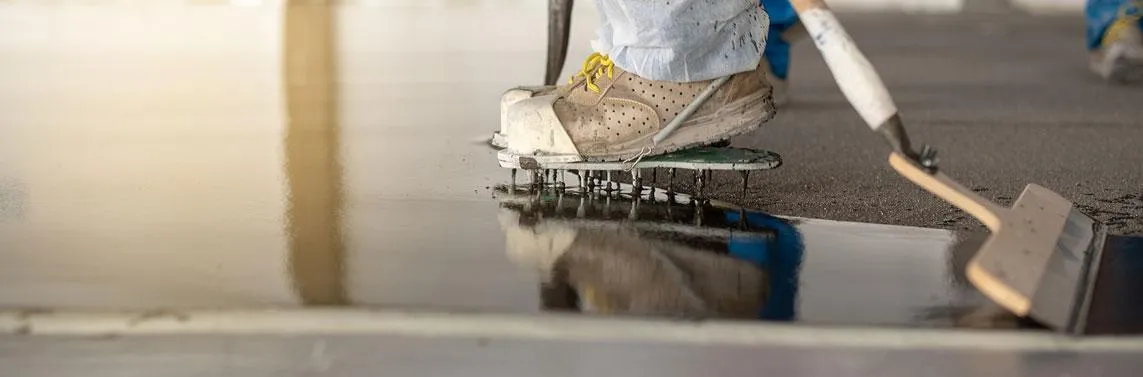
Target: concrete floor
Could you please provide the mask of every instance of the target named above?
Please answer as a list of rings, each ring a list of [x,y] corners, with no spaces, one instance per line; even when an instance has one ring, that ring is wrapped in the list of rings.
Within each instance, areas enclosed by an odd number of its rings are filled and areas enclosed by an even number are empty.
[[[915,141],[929,143],[939,149],[943,171],[991,199],[1008,206],[1029,182],[1053,189],[1109,225],[1114,233],[1143,234],[1143,105],[1143,87],[1108,86],[1087,71],[1082,19],[991,15],[938,17],[849,15],[841,19],[887,84]],[[785,165],[774,172],[754,175],[756,187],[742,203],[775,213],[840,220],[957,229],[982,229],[978,222],[895,174],[887,165],[888,147],[868,129],[844,99],[813,45],[806,40],[795,47],[791,81],[792,102],[764,129],[735,141],[736,145],[762,147],[782,154]],[[724,198],[733,198],[736,176],[722,176]]]
[[[508,180],[488,151],[468,144],[496,126],[496,95],[511,85],[536,83],[542,77],[543,35],[520,30],[542,30],[543,3],[467,3],[456,6],[339,7],[336,29],[317,16],[295,33],[273,7],[160,7],[141,9],[7,5],[0,14],[0,168],[0,246],[7,266],[0,275],[0,306],[8,308],[115,309],[170,307],[255,308],[334,304],[535,314],[539,309],[535,272],[511,264],[488,186]],[[752,345],[622,343],[634,326],[626,321],[607,328],[610,341],[479,339],[456,332],[405,337],[317,334],[253,336],[87,337],[24,336],[22,327],[0,340],[0,369],[16,375],[240,375],[416,375],[596,375],[617,370],[658,375],[728,374],[764,370],[790,375],[1084,375],[1128,373],[1135,349],[1064,347],[1056,338],[1032,337],[1034,348],[1015,347],[1013,338],[1033,335],[938,331],[923,339],[953,340],[958,349],[917,347],[918,331],[866,334],[795,326],[690,327],[690,339],[709,340],[712,333],[735,339],[824,339],[844,345],[818,346],[811,343]],[[845,17],[844,21],[887,80],[914,135],[942,149],[946,170],[994,198],[1015,196],[1026,182],[1038,182],[1103,211],[1119,231],[1140,233],[1141,152],[1130,144],[1140,139],[1140,89],[1105,87],[1086,72],[1077,19]],[[745,202],[781,215],[953,228],[975,226],[960,213],[904,181],[885,166],[886,150],[843,100],[811,46],[800,45],[794,75],[794,104],[765,130],[737,141],[778,151],[786,157],[783,169],[756,176],[756,188]],[[839,268],[820,272],[867,282],[926,271],[895,257],[897,266],[867,256],[910,252],[920,266],[944,268],[943,253],[906,245],[888,246],[865,230],[846,233],[827,228],[807,241],[846,238],[813,254]],[[339,62],[333,72],[282,62],[299,47]],[[578,64],[593,20],[579,16],[568,66]],[[563,336],[580,328],[557,321],[516,331]],[[881,287],[853,285],[850,289],[889,300],[906,296]],[[327,152],[323,137],[342,134],[341,151]],[[514,326],[548,316],[521,315],[501,321]],[[335,161],[344,177],[330,178],[322,167]],[[641,332],[667,338],[677,333],[644,326]],[[326,194],[321,184],[344,185],[344,194]],[[322,211],[344,217],[333,223],[309,214]],[[330,91],[299,97],[306,84]],[[335,43],[313,36],[323,30],[341,37]],[[800,292],[831,289],[819,279]],[[914,281],[900,280],[901,290],[925,288]],[[336,97],[338,114],[326,117]],[[441,321],[422,327],[439,332]],[[840,307],[845,300],[820,300]],[[467,328],[487,329],[479,320]]]
[[[691,344],[627,341],[585,343],[581,341],[453,337],[417,337],[353,335],[313,335],[277,336],[257,335],[112,337],[107,339],[33,337],[0,339],[0,363],[12,376],[233,376],[237,377],[274,376],[584,376],[613,375],[658,376],[734,376],[764,374],[790,376],[950,376],[981,375],[1025,376],[1130,376],[1137,367],[1137,353],[1095,351],[1080,353],[991,350],[926,348],[888,350],[863,347],[825,347],[807,348],[794,345]]]

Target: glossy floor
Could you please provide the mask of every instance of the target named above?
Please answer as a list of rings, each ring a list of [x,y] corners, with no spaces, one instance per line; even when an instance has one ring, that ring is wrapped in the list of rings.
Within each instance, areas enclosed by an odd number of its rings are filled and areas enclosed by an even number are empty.
[[[434,305],[494,310],[537,310],[534,285],[507,262],[496,223],[480,220],[494,215],[486,186],[503,177],[488,151],[469,145],[474,136],[486,134],[496,122],[495,97],[508,83],[481,73],[507,67],[528,71],[539,46],[525,36],[495,44],[445,39],[446,32],[463,36],[464,22],[446,22],[438,40],[409,40],[407,31],[432,19],[463,20],[469,12],[492,12],[479,7],[408,7],[396,12],[386,7],[297,7],[201,5],[166,1],[150,5],[59,6],[14,4],[0,13],[3,32],[0,99],[0,239],[5,261],[0,278],[0,305],[7,307],[196,307],[323,304]],[[468,70],[454,70],[456,61],[477,65]],[[541,14],[540,6],[512,8]],[[483,30],[513,39],[509,31]]]
[[[544,3],[498,6],[485,2],[451,4],[389,2],[379,6],[297,7],[203,5],[167,1],[146,5],[76,6],[1,4],[0,21],[9,32],[0,33],[0,242],[0,308],[92,308],[109,309],[352,305],[527,313],[545,311],[541,283],[545,272],[512,259],[493,186],[508,180],[508,173],[496,166],[494,153],[476,142],[498,124],[497,96],[506,88],[542,78],[543,35],[517,31],[543,28]],[[815,323],[910,326],[962,325],[962,314],[982,301],[955,276],[958,238],[940,230],[807,220],[797,226],[805,245],[797,287],[796,320]]]

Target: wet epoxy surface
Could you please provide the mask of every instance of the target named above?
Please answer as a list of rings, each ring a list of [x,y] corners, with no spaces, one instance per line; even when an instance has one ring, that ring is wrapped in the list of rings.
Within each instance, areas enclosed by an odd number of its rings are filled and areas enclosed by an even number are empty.
[[[540,270],[543,302],[548,309],[600,314],[785,321],[830,325],[1002,328],[1032,327],[994,306],[969,285],[961,271],[978,246],[977,235],[955,235],[945,231],[781,217],[728,205],[695,204],[686,198],[670,200],[657,191],[657,200],[647,190],[635,195],[628,186],[619,192],[578,193],[577,188],[502,194],[501,224],[508,236],[508,250],[517,262]]]
[[[542,74],[542,34],[517,33],[522,28],[542,29],[544,7],[515,8],[475,7],[448,11],[432,8],[225,7],[221,6],[164,7],[3,5],[0,22],[14,32],[0,34],[0,217],[0,308],[98,308],[103,309],[355,305],[535,313],[546,309],[543,271],[512,259],[500,217],[503,209],[490,188],[509,179],[496,165],[494,153],[471,140],[488,134],[498,122],[496,100],[503,89],[520,84],[489,73],[509,70],[539,78]],[[792,311],[799,321],[828,324],[915,326],[958,326],[982,301],[949,266],[966,261],[955,236],[947,231],[807,220],[796,226],[804,245]],[[475,15],[512,17],[519,22],[492,31]],[[615,307],[619,299],[599,300],[593,307]]]

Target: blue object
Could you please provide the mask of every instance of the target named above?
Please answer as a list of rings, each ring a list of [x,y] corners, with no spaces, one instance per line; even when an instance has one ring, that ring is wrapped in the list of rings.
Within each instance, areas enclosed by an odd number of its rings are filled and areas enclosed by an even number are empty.
[[[729,254],[733,257],[748,261],[767,269],[769,274],[770,295],[759,314],[759,318],[767,320],[788,321],[796,318],[797,289],[802,261],[804,246],[800,232],[790,223],[782,219],[759,212],[746,212],[747,226],[752,229],[766,229],[774,232],[775,236],[771,238],[764,238],[745,236],[732,236],[728,244]],[[727,211],[727,220],[733,223],[738,223],[742,214],[732,211]]]
[[[783,80],[787,79],[789,71],[790,44],[781,38],[782,33],[798,23],[798,15],[788,0],[759,0],[770,19],[769,33],[763,54],[771,66],[773,75]]]
[[[1107,29],[1111,25],[1118,19],[1121,14],[1135,15],[1139,14],[1140,10],[1143,6],[1138,0],[1087,0],[1085,7],[1086,37],[1087,49],[1092,50],[1100,48],[1103,36]],[[1143,26],[1143,23],[1136,25]]]

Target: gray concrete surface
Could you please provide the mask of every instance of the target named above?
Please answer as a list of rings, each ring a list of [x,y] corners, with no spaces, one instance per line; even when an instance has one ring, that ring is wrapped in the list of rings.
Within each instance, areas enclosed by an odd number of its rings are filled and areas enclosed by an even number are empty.
[[[1008,206],[1029,182],[1043,185],[1076,202],[1085,211],[1108,223],[1115,233],[1143,234],[1143,87],[1109,86],[1088,72],[1080,17],[972,16],[921,17],[849,15],[841,19],[885,80],[915,141],[932,144],[939,150],[944,171],[989,198]],[[781,153],[786,164],[774,172],[754,175],[755,188],[743,203],[776,213],[841,220],[958,229],[982,229],[978,222],[895,174],[886,164],[888,149],[863,123],[838,90],[815,48],[806,40],[795,47],[791,81],[792,103],[761,131],[735,140],[736,145],[762,147]],[[723,198],[733,198],[734,175],[721,176]]]
[[[1137,354],[1112,352],[1003,352],[962,349],[919,349],[889,351],[856,347],[749,346],[718,344],[670,344],[639,342],[584,343],[577,341],[544,341],[509,339],[407,337],[351,335],[317,336],[233,336],[168,336],[89,338],[0,338],[0,362],[9,376],[236,376],[588,376],[615,375],[634,376],[731,376],[756,375],[803,376],[956,376],[977,375],[1000,376],[1129,376],[1138,368]]]

